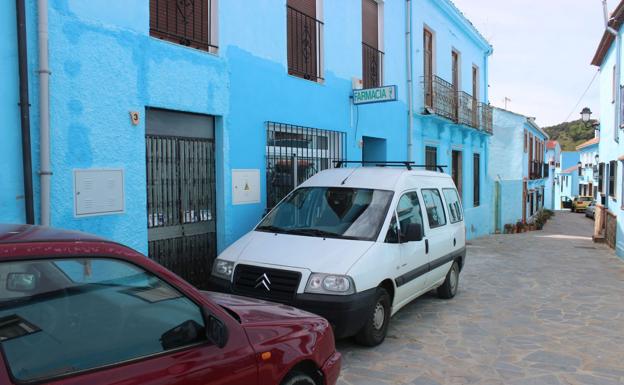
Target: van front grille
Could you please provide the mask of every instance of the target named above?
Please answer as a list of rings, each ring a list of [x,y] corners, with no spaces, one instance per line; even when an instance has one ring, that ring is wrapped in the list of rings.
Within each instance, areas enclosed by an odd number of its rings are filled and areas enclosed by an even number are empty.
[[[239,264],[234,271],[233,292],[241,295],[281,302],[290,302],[296,293],[301,279],[301,273],[294,271],[267,268],[259,266],[255,266]]]

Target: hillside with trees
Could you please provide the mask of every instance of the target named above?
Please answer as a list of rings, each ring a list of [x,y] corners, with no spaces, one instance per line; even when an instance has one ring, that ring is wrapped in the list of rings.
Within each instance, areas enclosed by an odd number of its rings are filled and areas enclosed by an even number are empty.
[[[574,151],[576,146],[594,137],[594,130],[591,126],[587,128],[581,119],[574,121],[561,123],[553,126],[543,128],[549,135],[551,140],[557,140],[560,144],[563,151]]]

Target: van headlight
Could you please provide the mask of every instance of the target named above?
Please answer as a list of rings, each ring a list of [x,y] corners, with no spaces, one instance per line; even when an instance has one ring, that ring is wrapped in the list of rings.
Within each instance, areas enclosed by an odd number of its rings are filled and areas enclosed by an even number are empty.
[[[233,272],[234,266],[234,262],[224,260],[216,259],[212,269],[212,275],[221,278],[225,279],[230,280]]]
[[[314,273],[309,276],[305,291],[307,293],[340,295],[349,295],[355,293],[355,286],[351,277],[344,275],[338,275],[318,273]]]

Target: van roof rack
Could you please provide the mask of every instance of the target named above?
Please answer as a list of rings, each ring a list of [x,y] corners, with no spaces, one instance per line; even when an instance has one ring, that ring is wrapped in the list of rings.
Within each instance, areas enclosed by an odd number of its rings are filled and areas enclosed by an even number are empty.
[[[368,164],[372,164],[378,167],[397,166],[404,166],[407,170],[411,170],[414,168],[424,168],[435,167],[438,171],[443,173],[446,165],[437,165],[433,166],[429,165],[418,165],[413,162],[409,161],[353,161],[337,160],[333,160],[334,164],[336,168],[339,168],[346,164],[360,164],[364,165]]]

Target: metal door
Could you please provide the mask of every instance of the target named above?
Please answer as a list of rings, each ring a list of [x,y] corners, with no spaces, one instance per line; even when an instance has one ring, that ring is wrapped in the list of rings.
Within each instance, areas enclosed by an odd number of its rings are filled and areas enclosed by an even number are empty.
[[[216,252],[215,181],[214,131],[211,117],[201,116],[192,116],[186,120],[188,114],[159,110],[148,110],[146,146],[148,238],[148,256],[198,287],[205,287]]]

